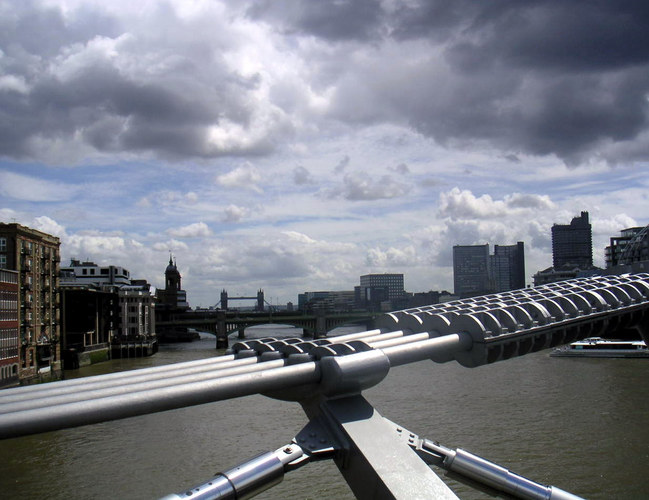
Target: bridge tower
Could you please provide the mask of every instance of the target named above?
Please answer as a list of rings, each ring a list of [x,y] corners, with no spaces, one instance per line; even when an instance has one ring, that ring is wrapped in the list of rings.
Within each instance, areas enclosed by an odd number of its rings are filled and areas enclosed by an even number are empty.
[[[224,311],[228,309],[228,294],[227,292],[224,288],[221,292],[220,297],[220,301],[221,307]]]
[[[257,310],[260,311],[264,311],[264,293],[263,289],[259,289],[257,293]]]

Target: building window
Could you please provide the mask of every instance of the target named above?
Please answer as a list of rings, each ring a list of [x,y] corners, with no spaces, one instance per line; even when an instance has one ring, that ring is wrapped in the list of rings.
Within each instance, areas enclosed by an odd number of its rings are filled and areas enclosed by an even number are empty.
[[[0,255],[0,268],[6,268],[7,264],[7,256],[5,255]]]
[[[0,237],[0,251],[4,252],[7,248],[7,239],[4,237]]]

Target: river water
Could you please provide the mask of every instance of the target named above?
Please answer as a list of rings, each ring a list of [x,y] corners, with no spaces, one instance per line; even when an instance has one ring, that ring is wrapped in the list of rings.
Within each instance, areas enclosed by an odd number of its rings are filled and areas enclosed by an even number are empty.
[[[454,362],[443,364],[424,362],[393,368],[383,382],[363,394],[381,414],[411,431],[452,448],[461,447],[543,484],[551,484],[589,499],[649,499],[649,399],[647,395],[649,359],[591,359],[553,358],[545,351],[469,370]],[[0,494],[3,498],[96,499],[152,499],[179,492],[264,451],[274,450],[288,443],[307,422],[299,405],[257,396],[243,398],[0,442]],[[256,498],[354,498],[334,464],[327,461],[308,465],[285,476],[284,481]],[[218,356],[213,335],[192,343],[162,346],[158,354],[145,359],[115,360],[70,372],[70,376],[83,376]],[[482,492],[446,477],[444,471],[437,471],[462,499],[492,499],[493,493]],[[248,336],[296,336],[294,328],[265,326],[247,330]]]

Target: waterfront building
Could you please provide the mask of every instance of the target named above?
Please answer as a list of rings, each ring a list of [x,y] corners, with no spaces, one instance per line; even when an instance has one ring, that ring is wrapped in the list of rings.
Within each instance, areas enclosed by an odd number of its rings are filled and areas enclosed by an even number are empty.
[[[592,250],[592,228],[589,222],[589,216],[588,212],[582,211],[580,217],[574,217],[569,225],[554,224],[552,228],[552,238],[553,268],[560,269],[567,265],[576,267],[580,269],[589,269],[593,267]]]
[[[638,264],[645,262],[649,263],[649,225],[645,227],[633,227],[622,230],[620,236],[610,238],[610,245],[606,247],[605,254],[606,268],[609,269],[619,266],[642,269]],[[630,271],[633,272],[646,272],[646,270]]]
[[[548,284],[569,279],[580,278],[585,278],[597,275],[601,275],[603,270],[600,268],[593,266],[587,269],[584,269],[566,264],[558,269],[552,267],[539,271],[533,275],[533,285],[536,286]]]
[[[120,287],[118,294],[120,311],[118,327],[118,337],[121,339],[135,339],[140,340],[154,337],[156,333],[155,326],[155,300],[146,286],[131,285]]]
[[[60,346],[59,270],[60,256],[60,240],[56,237],[16,223],[0,223],[0,268],[18,271],[18,318],[20,342],[18,375],[21,382],[27,383],[60,377],[62,368]]]
[[[355,306],[355,292],[353,291],[321,291],[307,292],[298,295],[298,306],[300,311],[312,312],[316,309],[333,312],[348,312],[353,310]]]
[[[482,245],[454,245],[453,252],[454,293],[462,298],[487,294],[492,291],[490,271],[489,252],[489,244]]]
[[[156,335],[155,326],[155,299],[146,280],[131,280],[129,271],[123,267],[111,265],[101,266],[89,261],[83,262],[72,259],[70,265],[61,269],[61,288],[63,292],[63,314],[64,318],[62,330],[66,367],[76,367],[85,363],[88,353],[92,352],[93,359],[99,359],[103,352],[108,357],[110,345],[126,341],[136,340],[140,341],[154,339]]]
[[[369,274],[360,276],[360,286],[355,288],[355,302],[358,308],[368,308],[374,310],[390,310],[404,307],[406,296],[404,286],[404,275],[401,273],[385,273],[383,274]]]
[[[19,272],[0,268],[0,388],[16,385],[19,383],[19,365],[20,361],[19,354],[19,308],[18,303],[19,289],[18,284]]]
[[[73,369],[96,362],[107,360],[109,356],[109,345],[115,335],[117,322],[119,317],[118,294],[115,288],[87,284],[81,285],[61,284],[61,326],[64,369]]]

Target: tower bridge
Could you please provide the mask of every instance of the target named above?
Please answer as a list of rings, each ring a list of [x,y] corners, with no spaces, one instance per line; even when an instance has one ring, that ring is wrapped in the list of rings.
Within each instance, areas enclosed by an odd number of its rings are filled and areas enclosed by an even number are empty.
[[[225,289],[223,289],[220,295],[220,299],[216,306],[222,309],[227,311],[229,307],[229,302],[233,300],[252,300],[256,301],[255,308],[256,311],[264,311],[266,303],[272,308],[272,306],[265,301],[263,288],[258,290],[256,296],[244,296],[230,297]]]
[[[428,465],[449,471],[468,480],[521,499],[574,500],[580,498],[553,486],[542,485],[461,449],[452,450],[434,441],[422,438],[380,415],[361,394],[382,382],[392,367],[428,360],[437,363],[455,361],[470,369],[592,336],[615,338],[634,333],[649,342],[649,273],[574,279],[543,286],[393,312],[376,318],[376,329],[312,341],[297,338],[280,340],[272,338],[237,342],[226,355],[189,362],[5,390],[0,393],[0,439],[34,434],[257,394],[300,403],[308,423],[287,445],[256,457],[198,485],[167,496],[165,500],[195,499],[248,498],[282,481],[284,474],[318,460],[333,460],[357,498],[422,498],[457,499],[454,493]]]

